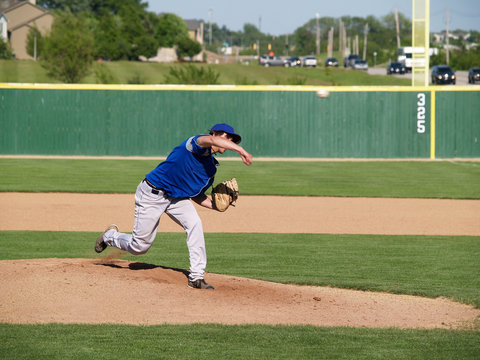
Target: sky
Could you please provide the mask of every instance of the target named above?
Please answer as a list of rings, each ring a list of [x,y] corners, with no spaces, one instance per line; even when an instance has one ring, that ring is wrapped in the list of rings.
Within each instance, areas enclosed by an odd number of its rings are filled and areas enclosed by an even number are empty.
[[[204,20],[207,24],[210,20],[221,27],[225,25],[228,29],[235,31],[243,30],[243,24],[248,23],[258,26],[263,33],[274,35],[290,34],[316,16],[338,18],[342,16],[352,16],[365,17],[372,15],[379,18],[395,11],[395,7],[404,15],[411,20],[412,16],[412,0],[270,0],[178,0],[174,1],[154,0],[142,0],[149,4],[148,10],[157,13],[166,12],[175,14],[184,19],[195,19]],[[449,12],[449,29],[475,30],[480,31],[480,0],[430,0],[430,14],[431,32],[438,32],[446,29],[447,9]]]

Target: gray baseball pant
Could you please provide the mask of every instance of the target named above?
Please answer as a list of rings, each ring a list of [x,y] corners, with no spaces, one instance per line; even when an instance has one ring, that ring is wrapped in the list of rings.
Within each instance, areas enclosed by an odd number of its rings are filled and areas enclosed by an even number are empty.
[[[104,235],[104,240],[106,244],[127,251],[132,254],[137,255],[146,253],[153,243],[157,233],[160,218],[164,212],[177,223],[183,227],[187,235],[187,244],[189,252],[190,264],[190,280],[203,279],[207,261],[203,227],[201,220],[192,202],[188,199],[178,199],[170,197],[160,190],[157,194],[152,193],[152,189],[146,182],[142,181],[138,186],[135,195],[135,215],[134,228],[132,234],[123,233],[112,230],[107,231]]]

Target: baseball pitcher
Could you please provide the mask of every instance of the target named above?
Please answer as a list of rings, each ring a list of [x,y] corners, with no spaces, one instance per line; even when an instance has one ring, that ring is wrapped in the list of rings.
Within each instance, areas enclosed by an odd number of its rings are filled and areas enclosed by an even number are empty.
[[[189,287],[199,289],[215,289],[212,285],[207,284],[204,279],[204,274],[207,262],[203,228],[198,214],[190,199],[207,208],[224,212],[238,197],[238,185],[235,179],[227,180],[217,185],[212,191],[212,196],[208,197],[205,192],[212,186],[219,162],[212,156],[217,153],[223,154],[227,150],[235,151],[240,155],[244,164],[251,165],[253,157],[244,148],[240,146],[241,136],[235,133],[234,128],[227,124],[223,123],[214,125],[208,134],[192,136],[173,149],[166,159],[162,162],[143,179],[138,186],[135,195],[135,220],[132,234],[121,233],[116,225],[112,224],[98,238],[95,245],[95,251],[99,253],[105,250],[108,245],[127,251],[132,254],[137,255],[146,253],[153,243],[157,233],[160,217],[165,213],[184,228],[187,235],[187,243],[190,261],[190,271],[187,283]]]

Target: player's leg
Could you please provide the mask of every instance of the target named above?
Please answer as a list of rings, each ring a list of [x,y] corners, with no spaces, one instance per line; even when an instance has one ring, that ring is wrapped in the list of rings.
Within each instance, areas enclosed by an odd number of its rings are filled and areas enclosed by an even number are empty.
[[[108,245],[127,251],[132,254],[137,255],[146,253],[155,239],[160,218],[163,213],[170,203],[170,201],[161,191],[157,194],[152,193],[152,189],[143,181],[138,185],[135,197],[135,211],[134,228],[132,234],[123,233],[119,232],[114,229],[107,231],[104,235],[104,242]]]
[[[194,206],[191,201],[187,199],[172,201],[166,212],[172,219],[183,227],[187,235],[187,244],[189,252],[190,264],[190,272],[189,279],[192,281],[203,279],[207,261],[203,227],[201,220]]]

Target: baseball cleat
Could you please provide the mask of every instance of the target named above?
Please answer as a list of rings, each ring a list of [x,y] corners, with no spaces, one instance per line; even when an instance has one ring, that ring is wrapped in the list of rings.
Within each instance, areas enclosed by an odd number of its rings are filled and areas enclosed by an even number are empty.
[[[114,230],[118,232],[118,226],[114,224],[111,224],[97,239],[95,245],[95,250],[97,253],[101,253],[102,252],[107,248],[107,244],[104,241],[103,237],[106,232],[110,230]]]
[[[211,285],[207,284],[204,280],[205,279],[199,279],[194,281],[188,280],[188,287],[198,289],[212,289],[213,291],[214,287]]]

